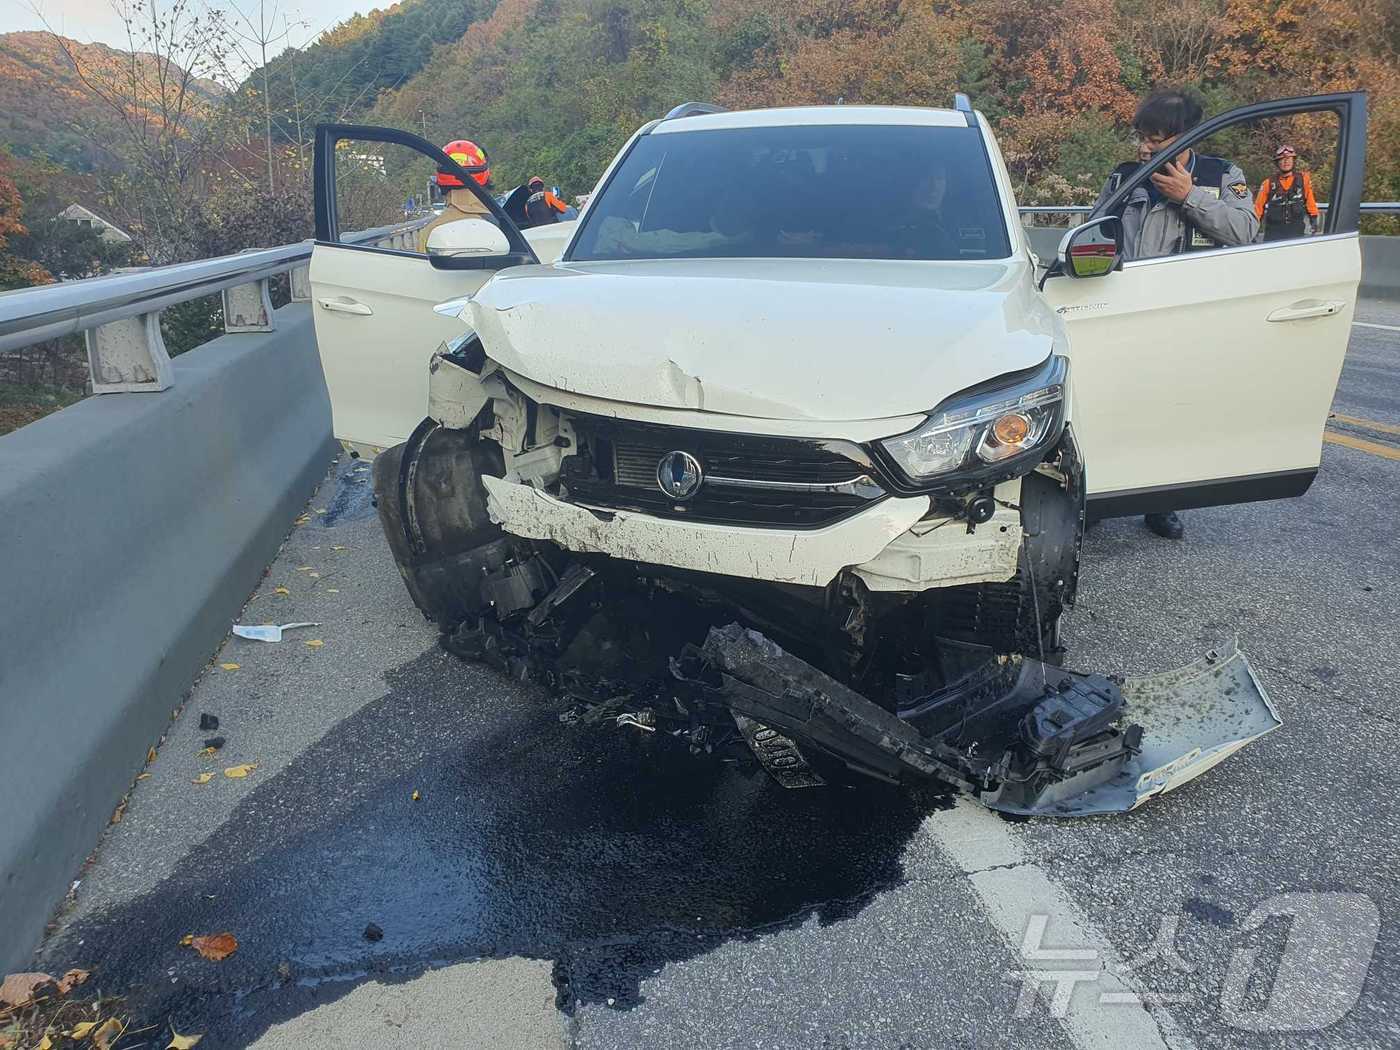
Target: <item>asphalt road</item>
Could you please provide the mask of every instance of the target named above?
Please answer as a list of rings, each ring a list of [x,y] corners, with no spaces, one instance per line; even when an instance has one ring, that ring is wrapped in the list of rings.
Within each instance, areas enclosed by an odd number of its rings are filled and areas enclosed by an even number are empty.
[[[1400,488],[1400,434],[1339,420],[1318,482],[1304,500],[1191,512],[1184,543],[1159,541],[1134,520],[1104,522],[1088,534],[1080,603],[1066,627],[1072,667],[1133,674],[1171,668],[1238,634],[1287,724],[1207,775],[1128,817],[1010,823],[965,803],[882,788],[797,792],[697,760],[662,761],[649,737],[561,724],[557,700],[442,652],[403,590],[369,504],[367,468],[338,463],[243,615],[246,622],[318,621],[277,645],[230,639],[197,686],[119,822],[105,836],[39,962],[51,970],[84,965],[141,1020],[204,1033],[203,1047],[1388,1047],[1400,1044],[1400,741],[1393,700],[1400,675],[1400,556],[1394,503]],[[1349,419],[1400,427],[1400,307],[1369,305],[1356,326],[1335,411]],[[238,952],[219,964],[199,958],[180,938],[225,931],[237,936]],[[223,768],[255,762],[246,779],[227,778]],[[217,755],[199,754],[211,736],[227,738]],[[201,713],[219,717],[218,731],[199,730]]]

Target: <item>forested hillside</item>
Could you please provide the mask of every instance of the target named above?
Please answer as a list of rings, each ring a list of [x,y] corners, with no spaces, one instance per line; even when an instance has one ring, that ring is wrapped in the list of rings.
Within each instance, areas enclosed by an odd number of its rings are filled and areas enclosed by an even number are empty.
[[[1392,0],[1074,0],[796,0],[780,5],[755,5],[748,0],[503,0],[490,19],[471,27],[457,44],[441,48],[417,77],[381,97],[370,115],[377,122],[414,126],[425,112],[431,137],[442,140],[468,134],[488,145],[503,185],[537,170],[575,191],[588,188],[606,159],[638,124],[683,99],[714,99],[733,106],[833,102],[949,104],[953,90],[965,90],[996,124],[1025,200],[1042,202],[1090,199],[1108,169],[1132,154],[1126,128],[1137,98],[1156,84],[1171,83],[1198,87],[1214,111],[1257,99],[1361,87],[1372,92],[1372,135],[1367,196],[1394,200],[1400,193],[1400,9]]]
[[[293,138],[319,121],[345,120],[369,110],[382,92],[397,89],[412,79],[431,58],[435,47],[457,41],[473,23],[491,14],[496,0],[405,0],[394,6],[355,16],[327,31],[308,48],[287,50],[247,79],[239,92],[247,101],[257,99],[265,89],[271,99],[274,122],[285,138]],[[251,112],[262,112],[260,105],[246,107]]]
[[[131,54],[99,44],[85,44],[41,32],[19,32],[0,35],[0,143],[18,157],[47,156],[75,170],[87,171],[111,161],[102,148],[103,134],[123,119],[112,106],[95,96],[79,74],[79,67],[106,82],[134,77],[138,82],[156,78],[159,59],[152,54]],[[203,101],[213,101],[225,93],[214,81],[196,78],[190,85]],[[154,97],[146,99],[148,104],[159,104]]]

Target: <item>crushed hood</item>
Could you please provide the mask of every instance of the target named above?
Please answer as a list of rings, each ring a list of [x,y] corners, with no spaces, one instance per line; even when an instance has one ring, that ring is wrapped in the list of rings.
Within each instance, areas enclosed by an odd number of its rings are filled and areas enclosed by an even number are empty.
[[[1037,365],[1051,353],[1056,318],[1036,294],[1026,262],[935,263],[828,260],[670,260],[662,261],[562,264],[516,268],[492,278],[467,304],[461,315],[477,331],[491,360],[542,385],[581,395],[629,403],[775,419],[868,420],[924,412],[956,392],[999,375]]]

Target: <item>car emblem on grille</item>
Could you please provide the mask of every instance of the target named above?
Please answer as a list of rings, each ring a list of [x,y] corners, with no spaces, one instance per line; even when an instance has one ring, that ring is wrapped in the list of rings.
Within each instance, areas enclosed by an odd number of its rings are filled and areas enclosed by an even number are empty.
[[[657,483],[662,492],[673,499],[682,500],[689,498],[699,489],[703,479],[703,472],[699,461],[692,455],[683,451],[672,451],[661,457],[657,467]]]

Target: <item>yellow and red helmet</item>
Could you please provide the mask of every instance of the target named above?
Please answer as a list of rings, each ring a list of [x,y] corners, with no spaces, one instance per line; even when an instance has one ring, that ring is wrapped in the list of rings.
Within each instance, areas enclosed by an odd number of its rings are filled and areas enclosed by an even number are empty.
[[[473,179],[484,188],[490,180],[487,156],[484,150],[470,140],[454,140],[443,147],[443,152],[461,167],[468,169]],[[436,184],[443,188],[460,188],[465,186],[456,175],[440,172],[436,174]],[[478,167],[481,171],[472,171]]]

